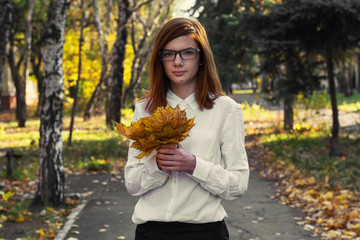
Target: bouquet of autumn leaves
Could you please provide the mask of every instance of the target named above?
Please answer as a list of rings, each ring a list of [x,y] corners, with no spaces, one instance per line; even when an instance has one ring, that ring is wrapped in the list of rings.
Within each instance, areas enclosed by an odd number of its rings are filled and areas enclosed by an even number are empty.
[[[166,107],[158,107],[156,111],[151,116],[142,118],[135,122],[132,122],[130,126],[126,126],[121,123],[116,123],[117,131],[122,135],[134,141],[131,146],[141,151],[141,152],[137,157],[139,160],[145,156],[149,156],[154,150],[158,150],[162,145],[169,144],[175,144],[179,143],[189,136],[189,132],[194,125],[194,119],[196,118],[187,119],[185,110],[181,110],[179,107],[173,108],[167,105]]]

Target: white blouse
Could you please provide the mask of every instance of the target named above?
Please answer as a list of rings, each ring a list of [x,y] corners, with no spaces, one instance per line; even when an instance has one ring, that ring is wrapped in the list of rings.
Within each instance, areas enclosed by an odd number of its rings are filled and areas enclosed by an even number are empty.
[[[192,223],[203,223],[219,221],[223,220],[227,215],[221,203],[221,198],[229,200],[237,198],[248,189],[249,169],[247,156],[244,144],[245,140],[243,116],[240,105],[227,96],[222,96],[216,99],[212,109],[205,109],[201,111],[195,99],[195,93],[183,100],[170,91],[167,95],[167,102],[172,108],[178,105],[182,109],[186,109],[187,118],[195,118],[195,126],[190,130],[189,137],[180,143],[188,152],[196,157],[196,166],[192,174],[185,172],[174,172],[166,183],[165,179],[169,173],[159,169],[155,160],[149,160],[155,155],[155,151],[149,157],[145,157],[140,160],[134,157],[141,153],[136,149],[129,147],[128,160],[125,167],[125,184],[128,191],[132,196],[141,196],[135,207],[132,219],[135,224],[140,224],[149,221],[160,221],[169,222],[174,221]],[[134,114],[133,121],[150,115],[145,110],[145,101],[141,101],[136,107]]]

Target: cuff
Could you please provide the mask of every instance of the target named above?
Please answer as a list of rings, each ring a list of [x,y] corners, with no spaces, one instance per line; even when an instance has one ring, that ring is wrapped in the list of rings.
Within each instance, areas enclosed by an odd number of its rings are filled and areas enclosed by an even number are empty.
[[[212,167],[213,166],[206,161],[196,156],[196,165],[194,170],[192,174],[193,177],[201,181],[206,181],[208,177]]]

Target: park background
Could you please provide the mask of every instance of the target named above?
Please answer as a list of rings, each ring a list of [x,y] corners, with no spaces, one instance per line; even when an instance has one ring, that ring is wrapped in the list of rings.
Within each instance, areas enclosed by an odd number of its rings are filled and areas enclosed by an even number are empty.
[[[104,171],[116,174],[126,163],[128,141],[116,134],[112,121],[130,124],[134,106],[149,84],[148,60],[157,31],[164,22],[174,16],[190,16],[202,21],[207,31],[224,91],[242,106],[246,129],[248,154],[255,156],[250,167],[263,178],[276,181],[276,198],[280,203],[299,208],[306,214],[304,225],[323,239],[355,239],[360,237],[359,181],[360,177],[359,145],[360,75],[360,3],[356,0],[322,0],[304,1],[258,0],[190,1],[152,0],[142,1],[120,0],[115,1],[77,0],[48,1],[40,0],[0,0],[0,78],[1,82],[0,137],[1,158],[0,189],[3,198],[0,202],[0,239],[52,239],[62,227],[66,217],[84,196],[74,196],[66,190],[65,179],[71,175]]]

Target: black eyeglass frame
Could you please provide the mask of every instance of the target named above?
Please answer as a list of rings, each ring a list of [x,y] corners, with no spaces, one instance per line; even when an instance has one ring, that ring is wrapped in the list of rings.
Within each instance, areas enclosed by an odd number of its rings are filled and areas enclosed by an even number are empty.
[[[176,58],[177,54],[179,54],[181,59],[184,60],[191,60],[196,58],[197,57],[197,53],[200,53],[201,51],[201,50],[197,48],[193,48],[189,47],[191,48],[186,48],[178,51],[172,50],[165,50],[167,49],[160,51],[159,51],[158,55],[161,61],[174,61]],[[192,58],[188,59],[184,59],[181,53],[182,52],[187,50],[196,50],[195,52],[195,56]],[[162,59],[162,58],[161,54],[164,52],[170,52],[175,53],[174,58],[171,60],[166,60]]]

